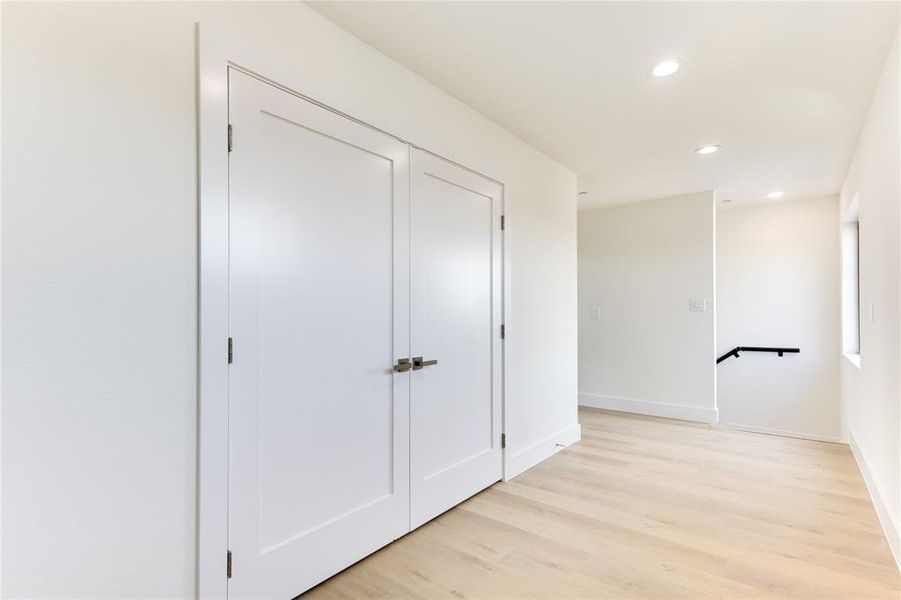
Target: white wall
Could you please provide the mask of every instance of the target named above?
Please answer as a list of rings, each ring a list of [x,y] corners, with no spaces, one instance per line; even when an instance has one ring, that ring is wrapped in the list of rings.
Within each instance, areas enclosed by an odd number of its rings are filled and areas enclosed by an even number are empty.
[[[716,422],[715,383],[714,271],[714,193],[708,192],[579,212],[578,224],[579,298],[579,401],[584,405],[709,422]],[[691,298],[706,299],[707,312],[690,312]]]
[[[717,400],[721,424],[834,441],[842,439],[838,363],[840,351],[840,256],[837,197],[829,197],[718,211],[717,218],[717,353],[718,357],[737,346],[800,347],[801,354],[776,355],[750,352],[726,360],[717,367]]]
[[[284,84],[506,183],[512,303],[508,310],[506,426],[512,469],[521,469],[553,452],[560,437],[577,433],[575,175],[439,90],[342,31],[300,3],[3,3],[2,228],[3,557],[2,590],[4,597],[189,597],[194,590],[197,397],[196,393],[197,221],[195,146],[195,21],[249,38],[258,50],[275,55]]]
[[[901,511],[899,439],[901,432],[899,405],[901,401],[901,330],[899,289],[901,261],[899,244],[901,192],[901,151],[901,111],[899,43],[897,37],[888,56],[853,159],[842,188],[840,215],[844,214],[855,195],[859,195],[860,221],[860,304],[862,314],[860,332],[860,368],[847,359],[841,359],[841,400],[850,442],[863,472],[896,557],[901,559]],[[836,220],[835,227],[840,228],[840,216]]]

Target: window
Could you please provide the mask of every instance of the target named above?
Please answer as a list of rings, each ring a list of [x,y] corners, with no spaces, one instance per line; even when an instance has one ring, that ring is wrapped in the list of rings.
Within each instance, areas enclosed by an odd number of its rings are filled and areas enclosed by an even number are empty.
[[[846,357],[859,368],[861,347],[860,328],[860,256],[859,195],[855,195],[844,216],[842,226],[842,316],[843,350]]]

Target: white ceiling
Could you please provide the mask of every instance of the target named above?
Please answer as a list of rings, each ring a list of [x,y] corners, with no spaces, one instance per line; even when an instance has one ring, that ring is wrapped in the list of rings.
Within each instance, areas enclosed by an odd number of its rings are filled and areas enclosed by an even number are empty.
[[[711,189],[734,206],[763,200],[765,192],[786,189],[784,200],[833,194],[839,190],[899,19],[897,3],[705,2],[340,2],[307,3],[332,21],[471,106],[579,174],[580,207],[601,206]],[[680,57],[686,62],[678,74],[662,80],[649,77],[648,70],[659,58]],[[704,157],[695,155],[692,150],[705,144],[723,144],[722,152]]]

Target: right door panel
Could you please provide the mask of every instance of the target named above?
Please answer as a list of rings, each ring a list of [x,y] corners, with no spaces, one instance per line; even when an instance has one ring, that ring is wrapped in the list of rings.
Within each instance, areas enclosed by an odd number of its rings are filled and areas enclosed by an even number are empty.
[[[411,336],[414,365],[411,382],[411,528],[418,526],[502,478],[502,350],[500,330],[502,319],[502,233],[501,229],[502,187],[494,182],[441,159],[414,149],[412,153],[412,292]],[[415,366],[421,356],[421,369]]]

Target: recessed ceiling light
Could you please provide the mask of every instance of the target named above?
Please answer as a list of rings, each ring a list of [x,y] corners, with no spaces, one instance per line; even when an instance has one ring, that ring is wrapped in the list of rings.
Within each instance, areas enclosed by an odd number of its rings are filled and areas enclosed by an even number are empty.
[[[578,195],[585,195],[589,192],[583,191],[579,192],[578,191]]]
[[[671,76],[679,70],[681,66],[681,61],[672,57],[671,59],[666,59],[659,62],[654,65],[651,71],[652,76],[660,78]]]
[[[766,197],[772,199],[776,199],[780,198],[784,196],[785,192],[781,190],[775,190],[777,191],[773,191],[766,194]]]
[[[729,203],[733,201],[730,199],[724,199],[720,202],[725,203]]]
[[[694,153],[701,155],[706,155],[715,153],[721,149],[721,145],[706,145],[696,149]]]

